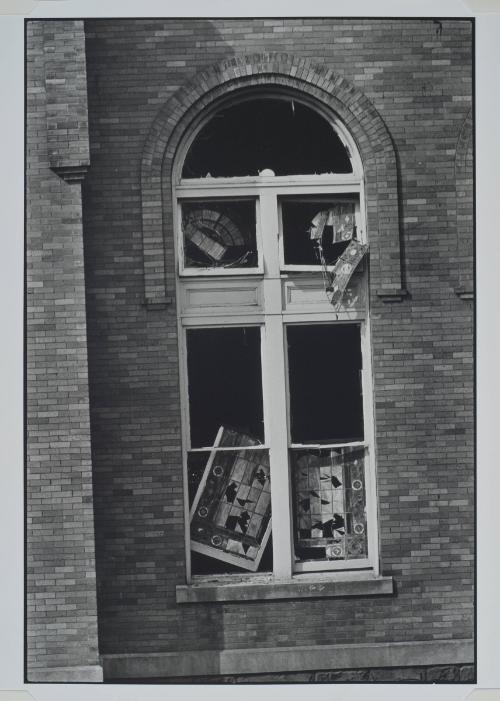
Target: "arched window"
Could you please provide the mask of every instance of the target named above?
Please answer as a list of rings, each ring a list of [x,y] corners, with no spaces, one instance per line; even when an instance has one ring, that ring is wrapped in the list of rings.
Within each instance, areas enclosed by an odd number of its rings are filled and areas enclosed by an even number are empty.
[[[377,570],[377,535],[374,490],[373,421],[367,283],[368,270],[362,168],[354,142],[342,124],[297,93],[243,93],[238,100],[221,104],[192,129],[179,150],[174,177],[184,444],[189,532],[190,577],[227,573],[269,572],[282,578],[305,572],[363,569]]]
[[[204,177],[209,173],[214,177],[254,176],[266,168],[272,169],[276,176],[300,175],[326,173],[353,173],[353,168],[348,149],[331,124],[315,111],[294,98],[260,97],[244,100],[221,109],[202,127],[188,150],[182,169],[182,178]]]

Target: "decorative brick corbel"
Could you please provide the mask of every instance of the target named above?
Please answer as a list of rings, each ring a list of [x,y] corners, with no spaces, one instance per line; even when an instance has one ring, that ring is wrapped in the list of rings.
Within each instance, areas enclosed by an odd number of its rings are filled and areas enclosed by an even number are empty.
[[[404,288],[392,289],[387,288],[384,288],[377,290],[377,297],[386,303],[400,302],[404,300],[408,295],[408,291]]]
[[[50,169],[66,182],[70,184],[81,182],[85,179],[89,166],[90,165],[70,165],[52,166]]]

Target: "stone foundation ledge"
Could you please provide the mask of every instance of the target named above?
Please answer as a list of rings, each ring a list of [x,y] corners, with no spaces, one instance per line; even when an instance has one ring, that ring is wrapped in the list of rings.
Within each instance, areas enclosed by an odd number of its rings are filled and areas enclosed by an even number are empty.
[[[472,672],[459,672],[463,668],[470,668],[474,663],[474,644],[472,639],[462,640],[448,640],[349,645],[326,645],[287,647],[252,648],[132,654],[110,654],[102,656],[105,681],[156,679],[178,681],[182,678],[219,677],[243,677],[247,675],[260,675],[259,683],[263,675],[280,675],[292,673],[308,673],[308,682],[315,675],[314,682],[345,681],[349,679],[327,677],[350,669],[363,677],[352,681],[371,681],[368,672],[373,669],[384,669],[407,668],[407,674],[417,674],[414,670],[420,668],[453,667],[453,672],[440,672],[441,676],[449,674],[454,677],[448,681],[463,681],[459,677]],[[416,678],[407,681],[446,681],[446,679],[430,679],[419,672]]]
[[[297,672],[266,674],[213,676],[181,677],[148,680],[142,679],[133,680],[127,679],[126,682],[165,684],[261,684],[286,683],[290,684],[339,683],[428,683],[455,683],[472,684],[476,682],[476,673],[474,665],[447,665],[444,666],[359,669],[333,670],[321,670],[309,672]]]
[[[36,668],[28,669],[26,683],[56,683],[60,682],[67,683],[76,683],[99,682],[103,682],[103,668],[99,665],[94,665],[90,666],[78,666],[58,667]]]

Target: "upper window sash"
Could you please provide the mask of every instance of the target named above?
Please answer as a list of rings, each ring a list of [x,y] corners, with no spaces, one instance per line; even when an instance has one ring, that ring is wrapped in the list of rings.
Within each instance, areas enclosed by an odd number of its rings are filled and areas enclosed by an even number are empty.
[[[263,273],[264,254],[262,236],[272,225],[266,218],[260,205],[263,197],[274,199],[277,212],[281,210],[278,199],[283,196],[324,196],[347,195],[357,197],[356,207],[358,232],[364,231],[362,214],[363,200],[362,185],[357,177],[329,176],[313,176],[215,179],[207,178],[194,181],[185,181],[175,189],[176,199],[176,226],[179,260],[179,274],[183,277],[224,276],[234,276]],[[254,198],[256,203],[256,240],[258,261],[256,266],[235,267],[211,266],[203,267],[185,265],[184,256],[184,237],[182,229],[182,206],[198,199],[230,200],[232,198]],[[279,244],[282,270],[318,270],[318,266],[285,266],[283,261],[282,240]]]

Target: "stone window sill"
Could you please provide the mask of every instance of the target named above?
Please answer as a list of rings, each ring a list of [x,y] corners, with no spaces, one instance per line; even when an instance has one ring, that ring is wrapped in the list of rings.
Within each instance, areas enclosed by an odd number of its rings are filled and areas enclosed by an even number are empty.
[[[325,598],[361,596],[393,595],[394,589],[392,577],[377,576],[368,572],[351,572],[339,574],[298,575],[289,580],[282,580],[267,576],[257,576],[236,580],[225,577],[213,578],[187,585],[177,585],[176,590],[176,600],[178,604],[241,601],[257,601],[281,599]]]

